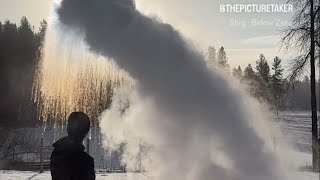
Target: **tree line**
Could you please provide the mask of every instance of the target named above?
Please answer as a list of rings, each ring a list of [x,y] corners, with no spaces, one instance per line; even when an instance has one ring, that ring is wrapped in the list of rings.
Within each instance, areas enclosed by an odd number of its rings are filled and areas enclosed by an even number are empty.
[[[270,65],[264,54],[260,54],[256,61],[254,65],[250,63],[243,69],[240,65],[231,69],[228,63],[228,59],[226,51],[224,47],[219,47],[218,52],[214,46],[209,46],[205,54],[206,60],[209,67],[217,67],[222,69],[242,82],[248,85],[248,89],[251,95],[257,99],[261,102],[267,102],[271,108],[277,111],[282,110],[310,110],[310,99],[305,97],[310,97],[310,79],[307,75],[302,79],[295,79],[292,86],[289,78],[284,76],[284,69],[282,66],[282,61],[280,57],[275,56],[272,60]]]
[[[0,127],[13,126],[22,126],[36,123],[36,105],[31,101],[31,97],[34,74],[37,65],[37,61],[41,58],[41,53],[44,42],[44,38],[47,25],[46,21],[42,21],[38,30],[37,30],[31,25],[26,17],[22,17],[19,25],[18,25],[7,20],[0,22],[0,80],[1,83],[0,88]]]

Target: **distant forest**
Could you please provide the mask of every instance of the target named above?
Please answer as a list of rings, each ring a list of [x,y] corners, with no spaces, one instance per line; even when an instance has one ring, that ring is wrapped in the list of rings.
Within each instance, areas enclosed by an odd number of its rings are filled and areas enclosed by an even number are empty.
[[[32,88],[35,70],[37,65],[37,62],[41,56],[45,33],[47,25],[46,21],[41,22],[39,30],[34,30],[34,28],[29,22],[26,17],[23,17],[18,25],[7,20],[3,22],[0,22],[0,61],[1,65],[0,74],[1,83],[0,90],[0,127],[17,127],[29,125],[34,125],[37,123],[36,114],[36,104],[31,101]]]
[[[33,82],[38,61],[42,58],[42,54],[44,43],[45,34],[47,27],[46,21],[41,21],[39,29],[35,30],[34,26],[30,24],[26,17],[23,17],[18,25],[7,20],[0,23],[0,60],[1,65],[0,76],[1,81],[0,92],[0,127],[12,127],[31,126],[36,125],[37,121],[36,108],[36,104],[32,102],[31,98]],[[258,59],[254,68],[250,63],[244,70],[239,66],[231,70],[228,61],[227,55],[225,50],[222,46],[217,53],[214,47],[210,46],[206,55],[206,59],[209,65],[219,66],[250,86],[250,93],[257,98],[270,103],[274,108],[284,110],[310,110],[310,85],[309,78],[305,76],[304,80],[295,82],[294,86],[286,88],[288,84],[283,76],[283,70],[281,66],[281,59],[278,57],[273,58],[271,68],[263,54],[256,58]]]
[[[268,61],[262,53],[256,60],[256,63],[252,65],[249,63],[243,70],[241,66],[231,68],[228,62],[227,52],[223,46],[216,50],[214,46],[209,46],[204,55],[206,57],[206,61],[209,67],[217,67],[223,70],[249,86],[248,90],[252,96],[263,102],[267,102],[273,110],[277,111],[286,110],[310,110],[311,105],[310,98],[311,94],[310,85],[310,78],[304,75],[303,80],[295,80],[294,82],[290,82],[290,77],[284,77],[283,73],[282,62],[280,58],[276,56],[272,59]],[[319,81],[315,87],[318,89]],[[319,94],[318,90],[317,94]]]
[[[283,109],[290,110],[310,110],[310,79],[308,76],[304,76],[304,79],[301,81],[297,81],[294,86],[289,88],[288,91],[283,98],[285,103]],[[319,107],[319,79],[315,87],[318,89],[317,93],[317,97],[318,103],[317,101],[318,106],[316,107]]]

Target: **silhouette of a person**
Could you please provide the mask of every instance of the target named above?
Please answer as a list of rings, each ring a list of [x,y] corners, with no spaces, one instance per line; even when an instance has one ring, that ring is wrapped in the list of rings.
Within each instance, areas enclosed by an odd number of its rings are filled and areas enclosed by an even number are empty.
[[[94,159],[84,151],[85,149],[82,143],[84,139],[88,133],[90,129],[90,119],[85,113],[81,112],[72,112],[69,117],[67,127],[68,136],[62,138],[57,141],[53,144],[54,149],[51,155],[50,169],[51,171],[52,180],[95,180]]]

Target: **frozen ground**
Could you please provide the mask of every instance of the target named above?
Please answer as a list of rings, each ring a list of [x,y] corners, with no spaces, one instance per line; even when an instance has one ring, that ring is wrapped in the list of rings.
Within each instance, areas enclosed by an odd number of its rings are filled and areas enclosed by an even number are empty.
[[[308,112],[301,111],[297,111],[295,112],[284,112],[280,113],[280,115],[281,129],[285,139],[285,141],[290,143],[296,151],[305,153],[310,154],[311,154],[311,114]]]
[[[46,172],[41,174],[35,172],[31,172],[11,171],[0,171],[0,179],[3,180],[49,180],[51,179],[50,172]],[[122,174],[97,174],[97,180],[151,180],[151,178],[146,175],[135,173],[128,173],[124,174],[120,173]],[[319,175],[315,173],[307,172],[295,172],[291,173],[288,179],[293,180],[319,180]]]
[[[280,120],[281,127],[284,137],[280,137],[276,139],[276,144],[281,144],[281,142],[290,142],[291,148],[295,150],[290,157],[294,157],[294,169],[305,166],[311,164],[311,122],[310,113],[306,112],[282,112]],[[0,171],[0,180],[47,180],[51,179],[49,171],[41,174],[34,172],[8,171]],[[128,173],[124,174],[97,174],[97,180],[150,180],[151,178],[146,175],[142,174],[134,173]],[[290,180],[320,180],[319,174],[305,171],[296,171],[289,173],[288,178]]]
[[[35,172],[31,172],[13,171],[0,171],[0,180],[49,180],[51,179],[50,172],[46,172],[41,174]],[[148,180],[151,179],[147,176],[142,174],[134,173],[121,173],[117,174],[115,173],[113,174],[97,174],[97,176],[96,180]]]

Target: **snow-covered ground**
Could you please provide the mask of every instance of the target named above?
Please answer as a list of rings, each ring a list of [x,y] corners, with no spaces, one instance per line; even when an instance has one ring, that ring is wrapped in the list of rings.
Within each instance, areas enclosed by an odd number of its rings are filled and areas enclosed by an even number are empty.
[[[315,173],[307,172],[294,172],[291,174],[290,175],[288,179],[291,180],[319,180],[319,174]]]
[[[45,172],[41,174],[35,172],[31,172],[25,171],[27,172],[17,171],[0,171],[0,180],[47,180],[51,179],[50,172]],[[150,178],[146,175],[141,174],[137,173],[122,173],[116,174],[118,173],[108,174],[99,174],[99,172],[96,176],[96,180],[149,180]]]
[[[282,112],[278,115],[280,115],[280,121],[279,121],[282,133],[282,137],[277,138],[276,143],[280,145],[280,144],[285,143],[290,146],[290,154],[289,156],[290,158],[291,168],[294,167],[294,169],[305,168],[308,166],[310,167],[312,163],[312,158],[311,151],[312,153],[311,144],[312,140],[311,139],[311,116],[310,112],[302,111],[294,111],[296,112],[289,111],[286,112]],[[289,173],[288,174],[290,180],[320,180],[319,175],[320,174],[306,171],[298,171]]]
[[[34,172],[11,171],[0,171],[0,179],[3,180],[47,180],[51,179],[50,172],[46,172],[41,174]],[[99,174],[99,173],[95,176],[97,176],[96,180],[150,180],[152,179],[148,176],[143,174],[133,173],[123,173],[115,174],[117,173],[111,174]],[[293,180],[319,180],[319,175],[315,173],[307,172],[297,172],[299,171],[291,173],[288,179]]]
[[[311,154],[311,116],[310,112],[301,111],[297,111],[293,112],[287,111],[289,112],[284,112],[280,113],[281,121],[281,126],[282,134],[284,135],[285,141],[290,143],[296,151]]]
[[[283,112],[280,114],[281,118],[280,119],[281,129],[284,136],[276,139],[276,144],[281,144],[281,142],[287,142],[291,145],[290,149],[293,149],[293,153],[289,156],[295,159],[289,163],[294,162],[293,169],[297,169],[302,167],[311,165],[311,120],[309,112]],[[47,172],[40,174],[36,172],[6,171],[0,171],[0,180],[46,180],[51,179],[50,172]],[[135,173],[105,174],[101,173],[97,173],[97,180],[150,180],[151,178],[144,174]],[[319,180],[319,174],[306,171],[301,171],[295,170],[288,174],[288,180]]]

